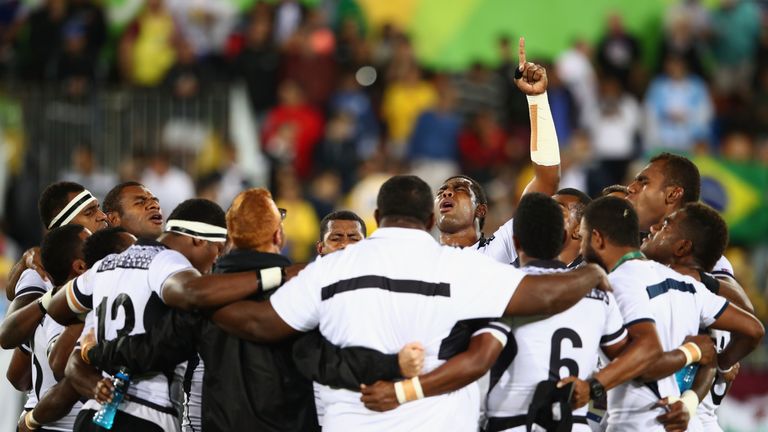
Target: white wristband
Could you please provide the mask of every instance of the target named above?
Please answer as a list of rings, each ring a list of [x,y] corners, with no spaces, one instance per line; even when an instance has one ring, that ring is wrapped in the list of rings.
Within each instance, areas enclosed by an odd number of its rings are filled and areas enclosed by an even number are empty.
[[[734,366],[733,365],[727,369],[721,369],[719,365],[717,365],[716,368],[717,372],[721,374],[725,374],[729,373],[733,370]]]
[[[552,114],[549,106],[547,92],[527,97],[529,108],[531,131],[531,160],[538,165],[547,166],[555,166],[560,164],[560,157],[558,140]]]
[[[702,355],[701,350],[694,342],[688,342],[676,348],[679,350],[685,355],[686,359],[685,367],[700,360]]]
[[[272,268],[263,269],[259,271],[259,276],[260,284],[262,292],[266,292],[278,288],[282,283],[282,268],[278,267],[270,267]]]
[[[425,396],[418,376],[415,377],[411,379],[417,396],[417,400],[424,399]]]
[[[399,404],[403,404],[407,402],[404,389],[403,386],[403,381],[399,381],[394,384],[394,386],[397,400]]]
[[[52,298],[53,292],[53,290],[49,290],[44,294],[42,296],[40,300],[41,300],[41,306],[47,311],[49,307]]]
[[[697,410],[699,403],[699,399],[697,394],[692,390],[687,390],[681,395],[680,399],[688,411],[690,418],[694,418],[696,416]]]

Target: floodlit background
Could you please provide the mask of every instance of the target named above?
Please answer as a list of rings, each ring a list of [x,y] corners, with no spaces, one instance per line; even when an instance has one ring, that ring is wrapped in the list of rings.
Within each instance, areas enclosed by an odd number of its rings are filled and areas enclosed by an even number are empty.
[[[722,212],[732,231],[727,255],[765,323],[768,275],[768,1],[738,0],[685,1],[537,0],[315,0],[311,1],[197,0],[0,0],[0,281],[24,249],[39,243],[42,232],[35,205],[41,189],[60,178],[81,182],[100,198],[119,180],[139,179],[160,198],[166,216],[177,203],[194,196],[211,198],[225,207],[244,186],[268,186],[290,216],[284,224],[290,242],[285,253],[298,262],[312,259],[320,218],[336,207],[351,208],[373,224],[372,214],[379,185],[394,172],[414,172],[435,185],[453,173],[464,172],[485,183],[492,203],[486,230],[491,232],[512,215],[520,192],[531,176],[527,105],[509,78],[517,62],[517,38],[525,36],[530,59],[548,65],[550,102],[563,156],[562,185],[597,194],[605,186],[627,182],[653,153],[668,150],[692,156],[703,174],[702,199]],[[745,363],[719,414],[726,431],[768,431],[768,346],[765,342]],[[20,410],[11,403],[17,397],[2,380],[0,418],[12,422]]]

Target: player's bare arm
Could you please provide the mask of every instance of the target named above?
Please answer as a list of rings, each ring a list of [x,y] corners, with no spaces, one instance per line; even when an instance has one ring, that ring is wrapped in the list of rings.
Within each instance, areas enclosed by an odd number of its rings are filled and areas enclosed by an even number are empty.
[[[23,351],[19,348],[15,348],[13,353],[6,374],[7,379],[16,390],[24,392],[32,389],[32,380],[31,361],[30,354]]]
[[[288,325],[276,312],[269,301],[260,301],[244,300],[222,307],[213,313],[210,319],[225,331],[237,337],[255,342],[275,342],[300,333]]]
[[[588,292],[596,287],[606,291],[610,291],[610,287],[604,270],[596,264],[589,264],[581,268],[568,272],[555,274],[537,275],[528,275],[523,278],[507,306],[504,315],[515,316],[552,315],[563,311],[574,305],[585,296]]]
[[[757,318],[738,307],[728,303],[726,308],[717,320],[712,324],[711,328],[728,331],[731,332],[731,341],[726,347],[717,357],[717,366],[719,370],[725,371],[729,369],[757,347],[765,334],[765,330],[762,324]]]
[[[685,367],[688,361],[684,351],[678,348],[665,352],[651,365],[644,371],[640,378],[644,381],[655,381],[668,376]],[[690,336],[685,339],[685,343],[691,343],[695,345],[701,354],[697,363],[707,366],[713,365],[716,357],[715,347],[712,339],[709,335],[703,334],[702,335]]]
[[[419,381],[425,397],[433,396],[457,390],[479,379],[492,367],[504,347],[501,342],[489,333],[484,333],[472,337],[467,350],[453,357],[436,369],[424,375],[419,376]],[[387,381],[379,381],[370,386],[363,386],[361,400],[367,408],[376,411],[387,411],[395,408],[400,404],[397,399],[394,383]]]
[[[65,371],[69,356],[73,350],[79,337],[82,333],[84,324],[74,324],[67,327],[63,331],[52,345],[48,359],[52,371],[56,380],[62,380],[65,376]]]
[[[531,192],[540,192],[551,196],[557,191],[560,179],[560,167],[559,148],[546,93],[548,81],[545,67],[526,61],[525,40],[521,37],[519,41],[519,63],[515,78],[515,83],[520,91],[524,93],[528,99],[531,128],[531,159],[534,165],[535,176],[524,189],[524,194]]]
[[[40,322],[45,314],[37,302],[42,296],[35,294],[28,294],[14,299],[9,307],[7,315],[0,325],[0,346],[4,349],[11,349],[20,345],[31,338]]]

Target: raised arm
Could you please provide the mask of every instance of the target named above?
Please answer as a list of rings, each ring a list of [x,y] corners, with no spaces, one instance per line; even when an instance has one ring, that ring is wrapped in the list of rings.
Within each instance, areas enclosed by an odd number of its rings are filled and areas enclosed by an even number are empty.
[[[531,134],[531,160],[534,165],[535,176],[526,187],[523,193],[540,192],[550,196],[554,194],[558,189],[560,178],[560,163],[559,146],[554,123],[546,92],[548,81],[545,68],[526,61],[525,40],[521,37],[519,41],[519,64],[515,77],[515,84],[526,96],[529,107]]]
[[[606,291],[610,289],[604,270],[595,264],[589,264],[578,269],[563,273],[540,275],[528,275],[523,278],[509,302],[503,315],[514,316],[552,315],[564,311],[575,304],[594,288],[598,287]]]

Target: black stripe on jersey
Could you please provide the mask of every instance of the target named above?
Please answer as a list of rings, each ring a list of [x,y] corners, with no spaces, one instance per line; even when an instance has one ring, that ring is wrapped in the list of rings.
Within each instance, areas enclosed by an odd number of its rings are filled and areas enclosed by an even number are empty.
[[[672,279],[667,279],[659,283],[648,287],[646,289],[650,300],[658,296],[666,293],[671,290],[673,290],[695,294],[696,291],[693,285],[688,283]]]
[[[36,286],[30,286],[23,288],[17,292],[16,291],[15,297],[19,297],[25,295],[35,293],[45,294],[47,291],[45,288]]]
[[[721,310],[717,312],[714,317],[716,321],[722,314],[723,314],[728,307],[729,305],[729,301],[726,301]]]
[[[92,296],[88,296],[82,293],[78,287],[77,278],[73,279],[73,288],[72,290],[78,302],[85,308],[89,310],[93,310]]]
[[[502,350],[495,364],[491,367],[488,391],[488,395],[490,392],[498,382],[504,373],[512,363],[517,354],[517,345],[514,333],[509,333],[507,343]]]
[[[609,342],[615,339],[619,336],[625,331],[625,327],[621,327],[618,331],[609,335],[605,335],[601,337],[600,342],[600,344],[605,344],[603,343]]]
[[[720,281],[711,275],[707,273],[700,271],[699,273],[701,281],[709,291],[717,295],[719,294],[720,286]]]
[[[446,283],[433,283],[424,281],[391,279],[381,276],[376,276],[370,275],[340,281],[322,288],[321,293],[321,299],[324,301],[329,299],[338,294],[361,289],[379,289],[395,293],[414,294],[429,296],[435,296],[450,297],[450,284]]]
[[[438,354],[438,359],[446,360],[458,354],[467,350],[471,338],[474,333],[488,324],[489,319],[471,319],[459,321],[453,326],[449,334],[441,342]]]
[[[510,330],[501,326],[497,325],[493,323],[491,323],[487,325],[483,328],[493,329],[502,332],[503,334],[508,336],[510,332]]]
[[[727,276],[733,279],[735,279],[735,276],[731,273],[727,271],[723,270],[715,270],[717,271],[712,271],[711,274],[715,276]]]
[[[39,402],[42,395],[40,393],[43,382],[43,371],[41,366],[36,356],[32,352],[32,359],[36,372],[35,376],[34,391]]]
[[[31,348],[25,344],[22,344],[17,347],[22,353],[29,355],[30,353],[31,355]]]
[[[655,320],[651,318],[641,318],[629,322],[624,324],[624,327],[628,329],[630,326],[641,323],[646,322],[654,323],[655,325]]]

